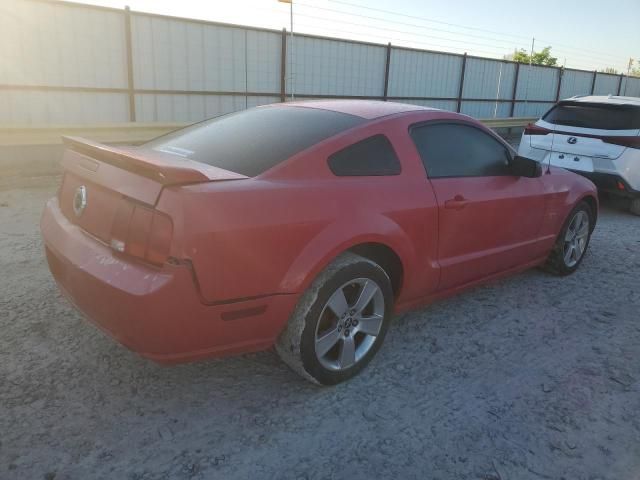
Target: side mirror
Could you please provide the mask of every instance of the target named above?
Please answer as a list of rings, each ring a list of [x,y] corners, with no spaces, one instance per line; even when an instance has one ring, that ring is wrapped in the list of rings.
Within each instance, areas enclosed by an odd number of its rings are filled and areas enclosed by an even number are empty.
[[[536,178],[542,176],[542,167],[540,163],[536,161],[522,156],[517,155],[513,157],[510,163],[510,169],[513,175],[531,178]]]

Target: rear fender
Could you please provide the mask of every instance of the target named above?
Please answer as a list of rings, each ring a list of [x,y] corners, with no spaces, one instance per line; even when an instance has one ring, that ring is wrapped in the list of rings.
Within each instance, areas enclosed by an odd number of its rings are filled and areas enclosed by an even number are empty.
[[[391,248],[398,256],[402,262],[405,279],[412,274],[411,266],[416,264],[416,251],[408,236],[398,224],[388,217],[381,215],[374,215],[359,218],[355,223],[352,219],[338,221],[331,223],[309,242],[290,267],[281,284],[280,291],[287,292],[303,292],[309,287],[317,275],[333,260],[343,252],[357,245],[365,243],[379,243]]]

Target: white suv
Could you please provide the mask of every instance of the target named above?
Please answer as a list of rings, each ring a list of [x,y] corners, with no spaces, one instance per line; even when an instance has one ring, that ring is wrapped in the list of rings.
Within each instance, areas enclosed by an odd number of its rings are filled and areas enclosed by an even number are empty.
[[[600,190],[629,198],[631,212],[640,216],[640,98],[613,96],[577,96],[558,102],[539,120],[525,128],[518,150],[519,155],[576,172],[592,180]]]

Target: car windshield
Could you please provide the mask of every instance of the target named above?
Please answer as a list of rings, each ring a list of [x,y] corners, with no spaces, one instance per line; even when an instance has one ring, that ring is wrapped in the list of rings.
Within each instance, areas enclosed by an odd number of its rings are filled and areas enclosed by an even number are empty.
[[[295,154],[323,140],[363,122],[362,118],[342,113],[314,108],[290,107],[259,107],[214,118],[168,134],[147,143],[142,147],[187,158],[251,177],[259,175]]]
[[[595,129],[614,130],[631,130],[640,128],[640,107],[629,105],[619,105],[576,102],[572,103],[568,102],[564,102],[557,105],[544,115],[543,120],[553,124]]]

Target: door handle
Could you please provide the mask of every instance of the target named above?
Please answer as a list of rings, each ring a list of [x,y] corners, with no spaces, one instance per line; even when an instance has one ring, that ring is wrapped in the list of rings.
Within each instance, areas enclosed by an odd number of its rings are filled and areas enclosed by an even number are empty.
[[[461,195],[456,195],[453,199],[447,200],[444,205],[446,209],[452,209],[459,210],[465,207],[469,202],[470,201],[466,199]]]

